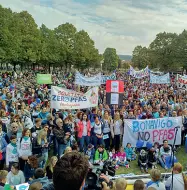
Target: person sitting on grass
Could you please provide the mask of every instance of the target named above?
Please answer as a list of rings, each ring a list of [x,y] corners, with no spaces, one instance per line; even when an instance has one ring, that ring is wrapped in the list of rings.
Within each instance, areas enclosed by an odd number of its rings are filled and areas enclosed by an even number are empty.
[[[108,156],[107,152],[104,147],[103,145],[99,145],[95,153],[95,157],[94,162],[96,164],[101,164],[107,160],[108,160]]]
[[[146,171],[144,172],[148,173],[148,160],[147,153],[143,148],[140,152],[140,154],[138,158],[138,166],[140,166],[140,168],[141,172],[142,172]]]
[[[126,159],[126,153],[124,152],[124,148],[122,147],[120,147],[120,149],[118,153],[117,154],[117,158],[118,162],[117,160],[117,165],[122,166],[124,166],[128,168],[129,166],[129,165]]]
[[[127,145],[125,149],[126,157],[127,157],[127,161],[130,161],[128,162],[135,160],[136,160],[136,156],[135,151],[134,153],[132,146],[131,148],[131,143],[127,143]]]

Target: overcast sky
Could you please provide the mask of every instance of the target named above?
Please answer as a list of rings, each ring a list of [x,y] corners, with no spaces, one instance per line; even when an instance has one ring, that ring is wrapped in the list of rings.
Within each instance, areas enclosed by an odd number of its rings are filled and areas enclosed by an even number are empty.
[[[187,0],[0,0],[0,4],[5,7],[9,7],[14,11],[19,12],[26,9],[34,18],[39,27],[43,22],[48,28],[53,28],[63,23],[68,22],[74,24],[78,30],[83,29],[88,32],[91,37],[95,42],[96,48],[98,48],[101,54],[108,47],[116,48],[118,54],[127,54],[131,55],[133,50],[136,45],[148,46],[155,37],[157,33],[165,31],[168,32],[174,32],[178,33],[182,32],[185,26],[187,30]]]

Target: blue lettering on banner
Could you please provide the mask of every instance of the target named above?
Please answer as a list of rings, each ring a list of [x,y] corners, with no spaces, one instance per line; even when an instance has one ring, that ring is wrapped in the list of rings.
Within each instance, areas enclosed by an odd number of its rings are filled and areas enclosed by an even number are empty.
[[[80,97],[76,97],[62,96],[52,95],[52,101],[56,101],[71,102],[75,102],[75,103],[79,102],[83,102],[87,101],[87,97],[85,96]]]
[[[154,119],[156,120],[152,120],[136,121],[136,120],[132,122],[132,127],[133,133],[142,132],[148,130],[159,129],[163,129],[168,128],[166,129],[172,128],[173,124],[172,120],[166,119]]]

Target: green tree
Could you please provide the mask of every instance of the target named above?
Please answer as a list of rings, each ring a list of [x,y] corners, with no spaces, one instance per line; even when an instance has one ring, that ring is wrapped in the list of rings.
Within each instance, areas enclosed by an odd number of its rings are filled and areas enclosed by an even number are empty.
[[[139,67],[137,68],[142,69],[146,67],[146,66],[150,64],[149,50],[145,47],[140,46],[136,46],[133,52],[132,58],[132,62],[134,67]]]
[[[75,41],[75,36],[77,31],[74,25],[73,25],[69,23],[65,23],[65,24],[60,25],[56,28],[54,30],[56,36],[60,44],[59,48],[60,56],[61,63],[65,63],[64,64],[67,70],[68,67],[71,68],[71,66],[75,61],[74,51]]]
[[[169,71],[175,64],[175,48],[173,47],[173,43],[177,38],[178,37],[177,34],[173,33],[168,33],[164,32],[157,34],[157,35],[154,41],[150,44],[149,48],[151,57],[152,67],[158,67],[162,70]]]
[[[103,67],[104,70],[108,70],[110,71],[115,70],[118,66],[118,60],[119,58],[116,52],[116,49],[114,48],[106,48],[106,50],[104,52],[103,56],[104,60]]]
[[[61,60],[60,57],[60,44],[53,30],[48,29],[43,23],[41,27],[40,26],[41,43],[41,51],[40,55],[41,55],[40,59],[40,63],[45,66],[47,65],[49,69],[49,73],[50,71],[50,66],[53,65],[59,65]]]

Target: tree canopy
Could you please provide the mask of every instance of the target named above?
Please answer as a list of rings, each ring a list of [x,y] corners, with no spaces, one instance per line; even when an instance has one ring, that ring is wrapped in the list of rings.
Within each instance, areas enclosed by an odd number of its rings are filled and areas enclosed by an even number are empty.
[[[155,39],[154,40],[149,46],[150,47],[143,47],[139,45],[134,48],[132,60],[134,66],[139,68],[140,69],[144,68],[148,65],[151,68],[158,68],[163,71],[174,71],[180,68],[187,69],[187,32],[185,29],[181,34],[171,33],[167,33],[165,32],[157,34]]]
[[[57,28],[51,29],[47,28],[43,23],[39,28],[35,22],[32,16],[27,11],[23,11],[19,13],[13,12],[10,9],[4,8],[0,5],[0,63],[9,63],[15,66],[18,65],[35,68],[36,65],[50,68],[51,65],[69,68],[69,69],[73,66],[79,69],[84,69],[92,66],[93,68],[100,67],[100,62],[102,58],[95,46],[94,41],[90,37],[87,32],[83,30],[77,31],[76,27],[70,23],[60,24]]]

